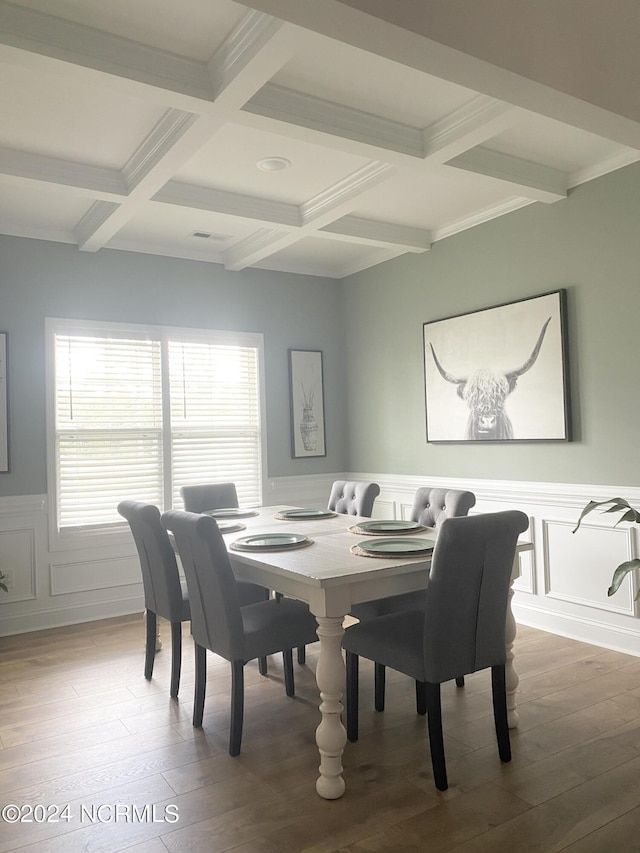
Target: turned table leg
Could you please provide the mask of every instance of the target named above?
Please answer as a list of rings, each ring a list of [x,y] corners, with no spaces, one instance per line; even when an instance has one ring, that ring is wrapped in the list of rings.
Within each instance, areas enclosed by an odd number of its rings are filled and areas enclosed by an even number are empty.
[[[514,644],[517,630],[516,623],[512,610],[512,600],[514,593],[512,585],[509,590],[507,608],[505,631],[506,657],[505,671],[508,724],[509,728],[517,728],[519,721],[519,716],[517,709],[516,695],[519,682],[519,677],[514,667]],[[516,553],[511,583],[520,574],[518,557]]]
[[[317,794],[326,799],[336,799],[342,796],[345,790],[345,785],[342,775],[342,755],[346,741],[346,732],[341,720],[343,706],[341,701],[345,683],[345,669],[341,646],[343,634],[343,617],[327,617],[317,616],[320,650],[316,674],[316,678],[321,698],[320,709],[322,720],[316,731],[316,741],[320,754],[320,775],[316,783]]]

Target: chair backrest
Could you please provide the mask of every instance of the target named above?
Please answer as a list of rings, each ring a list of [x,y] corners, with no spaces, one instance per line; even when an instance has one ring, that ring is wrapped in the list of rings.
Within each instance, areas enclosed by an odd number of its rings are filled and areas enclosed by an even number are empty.
[[[442,682],[488,667],[506,663],[505,628],[509,587],[518,535],[529,527],[529,520],[524,513],[512,510],[466,517],[446,518],[440,526],[433,556],[426,595],[424,642],[425,681]]]
[[[333,483],[328,504],[329,509],[339,513],[354,515],[365,517],[371,517],[375,498],[380,494],[380,488],[377,483],[359,482],[352,482],[340,480]]]
[[[146,608],[171,622],[180,622],[183,617],[183,599],[179,573],[175,554],[166,530],[161,521],[160,511],[155,505],[133,500],[124,500],[117,505],[118,512],[128,521],[138,553],[141,567]]]
[[[417,489],[411,513],[410,520],[429,527],[438,527],[445,518],[452,517],[466,516],[477,501],[473,492],[451,489],[423,487]]]
[[[232,481],[227,483],[219,483],[184,486],[180,489],[185,511],[199,513],[224,508],[231,508],[239,506],[236,487]]]
[[[173,533],[187,583],[191,608],[191,632],[197,644],[206,648],[230,661],[242,658],[244,631],[237,588],[225,545],[215,519],[209,516],[179,511],[167,511],[162,516],[162,524]]]

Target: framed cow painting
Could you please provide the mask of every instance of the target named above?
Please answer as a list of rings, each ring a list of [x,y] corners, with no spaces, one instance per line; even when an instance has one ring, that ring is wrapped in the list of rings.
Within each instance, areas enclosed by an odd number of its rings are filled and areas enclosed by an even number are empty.
[[[424,323],[424,358],[427,436],[428,442],[515,441],[570,441],[570,418],[566,324],[566,290],[551,292],[473,312]]]

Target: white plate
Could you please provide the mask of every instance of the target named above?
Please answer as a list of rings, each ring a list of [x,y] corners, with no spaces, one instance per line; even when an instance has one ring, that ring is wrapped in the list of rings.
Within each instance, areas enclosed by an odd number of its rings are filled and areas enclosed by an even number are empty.
[[[362,551],[371,554],[389,556],[399,556],[420,554],[425,553],[430,553],[433,549],[435,542],[429,539],[403,537],[401,538],[380,538],[365,540],[357,544]]]
[[[206,512],[205,514],[209,515],[217,519],[219,518],[224,519],[241,518],[259,515],[256,510],[248,508],[232,508],[220,508]]]
[[[303,534],[273,533],[275,534],[257,534],[245,537],[235,540],[232,544],[233,548],[239,550],[253,551],[295,548],[307,543],[309,540],[307,536]]]

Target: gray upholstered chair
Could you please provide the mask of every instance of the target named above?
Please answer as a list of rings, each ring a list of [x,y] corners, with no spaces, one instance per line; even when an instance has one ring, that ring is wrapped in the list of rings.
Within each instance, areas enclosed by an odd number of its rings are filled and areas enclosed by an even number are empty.
[[[234,508],[239,506],[235,482],[218,483],[184,486],[180,489],[185,511],[200,513],[223,508]]]
[[[362,656],[415,678],[421,713],[427,713],[432,763],[436,787],[445,791],[448,786],[444,751],[440,699],[440,684],[453,678],[491,667],[494,716],[500,759],[508,762],[511,757],[507,715],[505,672],[506,653],[505,628],[509,588],[518,535],[528,528],[528,517],[518,510],[447,519],[442,522],[434,551],[424,608],[394,613],[358,623],[346,629],[343,644],[347,654],[347,736],[352,741],[358,738],[358,658]]]
[[[132,500],[126,500],[119,503],[118,512],[128,521],[138,553],[141,568],[146,614],[146,635],[145,678],[151,679],[155,660],[157,616],[167,619],[171,623],[172,657],[170,694],[174,699],[178,694],[181,666],[182,634],[181,622],[190,620],[190,606],[186,583],[181,580],[173,547],[161,519],[160,511],[155,505]],[[266,592],[262,586],[241,581],[238,585],[240,602],[242,606],[264,600]],[[261,672],[266,673],[266,658],[261,664]]]
[[[166,530],[162,524],[159,509],[154,505],[126,499],[118,504],[118,512],[128,521],[135,543],[141,567],[146,615],[146,631],[145,678],[151,679],[154,665],[156,644],[157,616],[167,619],[171,625],[172,658],[170,692],[171,697],[176,698],[178,694],[181,666],[182,632],[182,622],[190,620],[190,608],[186,585],[181,582],[175,555]]]
[[[333,483],[328,503],[328,509],[343,514],[355,515],[369,518],[371,516],[375,499],[380,494],[380,488],[377,483],[355,482],[340,480]]]
[[[290,599],[272,599],[241,607],[237,587],[225,545],[215,520],[210,516],[169,510],[162,515],[162,523],[174,536],[185,573],[191,602],[191,629],[195,646],[195,685],[193,725],[197,727],[202,725],[206,685],[206,649],[230,661],[232,669],[232,690],[229,752],[233,757],[240,753],[242,735],[244,696],[244,664],[250,660],[282,651],[284,656],[285,688],[288,696],[294,696],[292,647],[317,641],[316,621],[306,604]]]
[[[201,484],[181,487],[180,492],[183,499],[185,511],[201,513],[224,508],[234,508],[239,506],[236,485],[232,481],[223,483]],[[297,649],[297,659],[299,664],[305,664],[306,654],[304,646]],[[265,657],[261,657],[259,661],[259,670],[262,675],[267,676],[267,661]],[[262,587],[262,596],[266,601],[270,596],[270,590]]]
[[[438,528],[445,518],[452,517],[466,516],[476,502],[475,495],[470,491],[422,487],[417,489],[409,519],[427,527]],[[422,606],[425,592],[419,591],[362,603],[352,606],[351,615],[361,620]]]

